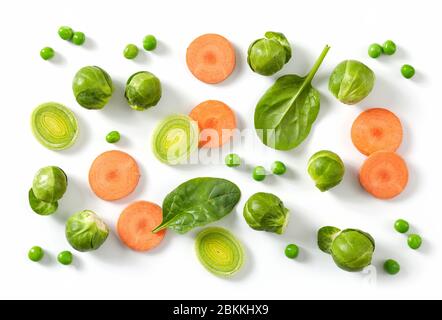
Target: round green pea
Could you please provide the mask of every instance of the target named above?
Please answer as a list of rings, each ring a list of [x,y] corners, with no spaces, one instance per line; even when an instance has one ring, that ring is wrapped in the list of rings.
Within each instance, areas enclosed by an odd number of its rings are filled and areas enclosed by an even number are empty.
[[[389,259],[384,262],[384,269],[388,274],[393,275],[397,274],[400,270],[400,266],[398,262],[392,259]]]
[[[58,30],[58,35],[59,35],[61,39],[66,40],[71,40],[73,36],[74,32],[72,28],[67,26],[61,26]]]
[[[44,256],[44,252],[42,248],[38,246],[35,246],[31,248],[28,253],[28,258],[32,261],[37,262],[41,260]]]
[[[395,43],[391,40],[386,40],[388,41],[384,42],[382,49],[383,49],[383,53],[387,55],[393,55],[396,51],[397,48]]]
[[[155,49],[157,45],[157,41],[154,35],[148,35],[144,37],[143,42],[143,46],[145,50],[150,51],[151,51]]]
[[[110,131],[106,136],[106,141],[109,143],[115,143],[119,141],[121,137],[119,132],[117,131]]]
[[[414,67],[408,64],[406,64],[401,67],[401,72],[403,76],[407,79],[408,79],[412,78],[415,74],[415,70]]]
[[[53,49],[50,47],[43,47],[45,48],[41,49],[40,54],[41,58],[45,60],[48,60],[54,57],[55,53]]]
[[[279,175],[281,175],[285,173],[286,171],[286,167],[284,163],[280,161],[275,161],[271,166],[271,170],[274,174]]]
[[[262,181],[264,180],[266,176],[266,172],[264,167],[260,166],[256,166],[253,171],[253,175],[252,175],[254,180],[258,181]]]
[[[227,155],[226,154],[225,161],[226,166],[231,167],[236,167],[240,165],[241,164],[241,160],[239,156],[236,154],[232,153]]]
[[[422,244],[422,239],[419,235],[415,234],[410,234],[408,237],[407,242],[409,247],[412,249],[416,250],[420,248]]]
[[[286,246],[285,250],[285,254],[288,258],[293,259],[297,258],[297,257],[299,254],[299,247],[297,245],[293,244],[290,244]]]
[[[73,260],[73,256],[71,252],[69,251],[63,251],[59,253],[57,257],[58,262],[64,265],[69,265],[71,264]]]
[[[368,49],[368,55],[372,58],[377,58],[381,55],[383,51],[382,46],[376,43],[372,44],[371,44]]]
[[[86,37],[84,33],[82,32],[74,32],[72,39],[72,42],[76,45],[81,45],[85,43]]]
[[[124,57],[127,59],[132,59],[136,58],[139,52],[139,50],[137,46],[133,44],[128,44],[125,48],[123,52]]]
[[[405,233],[409,231],[409,223],[406,221],[402,219],[399,219],[395,221],[394,226],[395,230],[400,233]]]

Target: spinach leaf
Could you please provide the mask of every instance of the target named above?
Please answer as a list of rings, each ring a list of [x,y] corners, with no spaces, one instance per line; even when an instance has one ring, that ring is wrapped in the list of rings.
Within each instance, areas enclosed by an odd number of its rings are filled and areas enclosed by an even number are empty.
[[[256,106],[254,118],[255,128],[259,137],[264,144],[272,148],[279,150],[289,150],[295,148],[305,140],[310,132],[312,126],[317,117],[320,107],[320,95],[318,91],[312,87],[311,82],[324,59],[330,47],[326,45],[324,49],[311,70],[307,76],[303,77],[296,75],[286,75],[279,78],[266,92],[262,97]]]
[[[225,179],[206,177],[195,178],[183,183],[166,196],[163,202],[163,222],[152,232],[157,232],[163,229],[168,228],[172,229],[177,232],[183,234],[196,227],[200,227],[212,222],[219,220],[231,212],[240,199],[241,192],[239,188],[233,183]]]

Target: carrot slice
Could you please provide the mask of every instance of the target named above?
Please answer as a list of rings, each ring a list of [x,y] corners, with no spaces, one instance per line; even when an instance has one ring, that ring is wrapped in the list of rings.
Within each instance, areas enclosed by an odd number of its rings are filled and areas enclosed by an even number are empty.
[[[92,164],[89,173],[89,184],[94,193],[101,199],[110,201],[124,198],[134,191],[139,181],[140,175],[139,167],[134,159],[129,155],[121,151],[114,150],[105,152],[97,157]]]
[[[130,248],[136,251],[148,251],[158,246],[165,236],[166,228],[156,233],[152,233],[152,230],[161,224],[163,218],[161,207],[153,203],[145,201],[138,201],[129,205],[128,207],[124,209],[119,218],[117,225],[117,231],[122,242]]]
[[[198,123],[200,132],[199,139],[199,147],[210,148],[215,148],[221,146],[229,140],[233,136],[233,131],[236,127],[236,118],[232,109],[223,102],[216,100],[207,100],[196,106],[191,112],[189,116]]]
[[[396,151],[401,144],[403,136],[403,131],[401,122],[397,116],[389,110],[381,108],[372,108],[361,113],[355,120],[352,126],[351,132],[351,136],[353,143],[358,150],[365,155],[369,155],[377,151]]]
[[[233,71],[236,63],[235,60],[235,52],[233,46],[227,39],[220,35],[216,34],[204,34],[193,40],[187,49],[186,58],[187,65],[192,74],[201,81],[206,83],[213,84],[221,82],[227,78]]]
[[[374,196],[381,199],[390,199],[400,194],[405,188],[408,182],[408,169],[406,164],[402,157],[393,152],[387,151],[378,151],[368,157],[360,169],[359,178],[361,184],[365,190]]]

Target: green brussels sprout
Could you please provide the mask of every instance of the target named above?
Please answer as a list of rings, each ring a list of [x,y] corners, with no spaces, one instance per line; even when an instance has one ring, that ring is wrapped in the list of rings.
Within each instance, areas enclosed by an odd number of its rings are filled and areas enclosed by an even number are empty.
[[[243,215],[248,225],[255,230],[273,232],[279,234],[283,234],[289,219],[289,210],[285,208],[283,202],[276,196],[270,193],[259,192],[250,197],[244,206]]]
[[[334,96],[340,101],[345,104],[352,105],[357,103],[366,98],[374,87],[375,79],[375,74],[371,69],[359,61],[353,60],[347,60],[340,63],[333,71],[329,79],[329,89]]]
[[[339,184],[342,180],[345,172],[345,167],[343,162],[340,157],[336,154],[330,151],[323,150],[314,154],[310,159],[308,163],[308,172],[310,176],[314,181],[318,189],[323,192],[328,190],[334,187]]]
[[[74,77],[72,86],[74,95],[78,103],[83,107],[87,109],[102,109],[109,101],[113,93],[114,88],[111,77],[109,75],[106,71],[96,66],[86,66],[79,70]]]
[[[92,211],[88,210],[82,211],[74,214],[67,220],[65,232],[67,240],[73,248],[81,252],[96,250],[104,243],[108,236],[109,230],[107,226],[101,218]]]
[[[126,84],[125,96],[131,108],[135,110],[142,111],[154,106],[158,103],[160,99],[162,94],[162,90],[160,80],[153,74],[149,72],[145,71],[141,71],[134,74],[129,78]]]
[[[331,255],[336,265],[344,270],[352,272],[360,271],[371,264],[372,258],[375,248],[375,242],[371,235],[360,230],[354,229],[346,229],[341,231],[336,227],[322,227],[318,232],[318,247],[323,251]]]
[[[284,34],[276,32],[266,32],[265,37],[254,41],[249,47],[247,60],[250,67],[256,73],[266,76],[272,75],[282,69],[282,67],[291,59],[291,48],[289,43]]]
[[[48,167],[41,168],[36,174],[33,181],[32,187],[32,191],[35,198],[45,202],[52,203],[62,198],[67,188],[67,176],[61,168],[54,166],[46,166]]]

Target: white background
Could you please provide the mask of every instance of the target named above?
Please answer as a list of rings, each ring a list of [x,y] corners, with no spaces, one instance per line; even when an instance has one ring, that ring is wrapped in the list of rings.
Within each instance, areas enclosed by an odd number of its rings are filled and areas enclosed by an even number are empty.
[[[441,243],[440,180],[441,56],[442,48],[439,35],[441,29],[439,1],[206,1],[15,1],[0,2],[1,49],[0,54],[1,153],[0,298],[127,298],[158,299],[209,298],[292,299],[315,298],[441,298]],[[286,73],[306,74],[326,43],[332,47],[313,83],[321,92],[321,111],[310,137],[297,149],[287,152],[235,149],[250,166],[268,164],[277,159],[287,163],[289,171],[284,177],[271,176],[261,184],[251,179],[249,168],[232,169],[219,165],[169,167],[158,162],[150,150],[150,136],[156,123],[170,113],[188,113],[195,105],[207,99],[220,99],[235,109],[241,129],[253,129],[253,112],[258,99],[277,77]],[[165,195],[183,181],[198,176],[219,176],[232,180],[243,190],[243,196],[235,211],[217,224],[229,228],[245,244],[248,260],[242,272],[232,279],[220,279],[207,272],[197,261],[193,247],[196,231],[180,236],[170,231],[159,248],[149,253],[136,253],[123,246],[114,232],[119,213],[132,201],[143,199],[161,204]],[[376,200],[362,190],[357,181],[357,171],[364,159],[351,143],[349,132],[353,120],[362,110],[374,106],[388,107],[401,118],[405,132],[403,144],[398,151],[408,162],[410,173],[409,186],[402,195],[391,201]],[[373,264],[378,270],[376,285],[369,283],[367,274],[345,272],[337,268],[329,257],[315,247],[316,230],[323,225],[360,228],[372,234],[378,243]],[[110,203],[97,199],[90,190],[87,181],[88,168],[98,153],[115,148],[130,152],[139,162],[143,176],[135,193],[126,199]],[[229,79],[219,85],[207,85],[194,78],[185,66],[185,51],[192,38],[208,32],[221,33],[233,42],[237,55],[237,67]],[[33,108],[46,101],[56,101],[71,107],[79,119],[81,135],[73,148],[58,153],[45,149],[32,136],[28,120]],[[83,209],[92,209],[104,218],[113,231],[107,242],[95,253],[75,253],[75,264],[67,268],[56,263],[56,253],[70,248],[64,236],[64,223],[69,215]],[[378,77],[372,95],[356,106],[344,106],[327,91],[328,76],[336,63],[349,58],[357,59],[369,65]],[[274,77],[263,77],[251,72],[246,63],[247,45],[268,30],[284,32],[293,46],[293,59]],[[291,211],[291,222],[283,236],[250,230],[242,217],[242,208],[249,195],[260,190],[277,194]],[[59,165],[69,175],[69,188],[56,215],[44,217],[34,214],[28,206],[27,195],[35,172],[45,165]],[[102,111],[87,111],[75,102],[71,89],[72,76],[84,65],[98,65],[108,71],[114,80],[116,89],[110,104]],[[325,194],[316,190],[306,173],[306,164],[310,154],[321,149],[330,149],[340,154],[348,170],[342,184]],[[162,80],[164,97],[156,107],[144,112],[131,111],[123,97],[124,83],[131,74],[140,70],[150,70]],[[159,39],[157,51],[150,53],[142,52],[135,62],[124,59],[121,52],[127,43],[141,44],[143,36],[152,33]],[[391,226],[397,217],[409,220],[413,230],[423,236],[424,244],[418,252],[408,249],[405,236],[396,233]],[[366,53],[369,43],[390,39],[399,44],[395,56],[370,59]],[[58,38],[57,29],[62,24],[87,33],[85,46],[77,47]],[[383,274],[381,266],[386,258],[396,258],[402,265],[401,273],[394,277]],[[27,250],[37,244],[48,250],[45,260],[38,264],[28,261]],[[284,256],[285,244],[296,242],[302,250],[299,259],[292,261]],[[42,61],[38,51],[47,44],[56,50],[58,56],[51,62]],[[415,65],[417,73],[413,81],[402,78],[399,67],[404,63]],[[108,145],[103,138],[109,130],[119,130],[124,137],[116,146]]]

